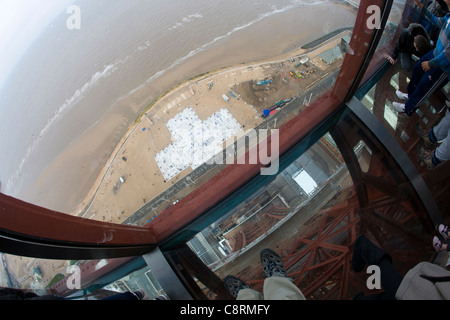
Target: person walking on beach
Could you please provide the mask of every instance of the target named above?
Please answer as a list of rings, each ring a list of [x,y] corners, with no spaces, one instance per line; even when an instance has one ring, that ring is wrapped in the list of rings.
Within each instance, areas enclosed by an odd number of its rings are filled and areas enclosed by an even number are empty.
[[[396,94],[405,103],[393,102],[394,108],[400,113],[406,113],[407,116],[412,116],[416,109],[437,90],[441,89],[449,82],[450,66],[450,12],[443,17],[437,17],[425,9],[426,16],[436,25],[440,27],[441,29],[435,49],[424,55],[413,67],[410,82],[407,87],[407,94],[397,90]],[[425,7],[418,0],[413,0],[421,8]],[[449,6],[450,0],[444,0]]]

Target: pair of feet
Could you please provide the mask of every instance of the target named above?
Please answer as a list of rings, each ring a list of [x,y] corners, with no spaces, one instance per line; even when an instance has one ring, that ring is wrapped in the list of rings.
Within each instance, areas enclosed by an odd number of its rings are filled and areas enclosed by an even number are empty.
[[[419,136],[423,141],[423,145],[419,145],[417,150],[418,154],[418,163],[425,165],[428,170],[433,169],[437,164],[433,161],[434,153],[431,149],[434,142],[430,138],[430,131],[422,127],[418,124],[416,124],[416,131]],[[396,111],[400,113],[405,113],[405,104],[403,103],[393,102],[393,105]],[[408,94],[402,92],[397,90],[396,94],[399,99],[404,101],[408,100]]]
[[[437,252],[444,251],[442,250],[447,250],[447,244],[442,242],[438,236],[435,236],[433,239],[433,246]],[[439,235],[446,241],[449,239],[449,234],[450,228],[447,226],[443,226],[445,225],[441,224],[436,228]]]
[[[270,249],[263,249],[260,254],[260,258],[264,273],[266,277],[278,276],[281,277],[286,277],[286,273],[283,262],[279,255]],[[236,299],[240,290],[250,288],[249,285],[242,280],[234,276],[227,276],[224,280],[225,286],[230,294]]]
[[[393,102],[393,106],[396,111],[400,113],[405,113],[405,103]],[[396,93],[397,97],[401,100],[403,101],[407,101],[408,99],[408,94],[397,90]]]
[[[416,124],[416,131],[419,136],[423,141],[423,145],[418,145],[417,150],[418,159],[417,160],[421,165],[425,165],[428,171],[429,170],[433,169],[440,161],[435,157],[434,150],[431,149],[434,143],[430,138],[430,131],[422,127],[418,124]]]

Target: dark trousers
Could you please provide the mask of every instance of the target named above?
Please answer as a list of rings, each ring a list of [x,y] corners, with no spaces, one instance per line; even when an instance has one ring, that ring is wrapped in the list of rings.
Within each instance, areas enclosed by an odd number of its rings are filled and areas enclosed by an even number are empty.
[[[355,300],[395,300],[395,295],[401,283],[403,278],[394,268],[391,262],[387,259],[383,259],[377,264],[380,268],[381,278],[380,278],[383,291],[382,293],[379,293],[365,296],[361,294],[355,296]]]
[[[365,296],[361,293],[356,295],[353,299],[358,300],[395,300],[395,295],[403,279],[403,278],[395,269],[392,264],[392,257],[386,252],[377,246],[371,241],[363,235],[359,235],[355,242],[352,258],[352,269],[357,272],[363,271],[364,266],[374,265],[379,267],[381,284],[383,291],[382,293],[372,294]]]
[[[414,65],[414,61],[411,54],[409,53],[400,53],[399,58],[401,66],[401,67],[407,71],[411,71]]]
[[[412,70],[410,82],[407,87],[408,99],[405,105],[405,112],[409,117],[414,113],[416,109],[436,91],[441,89],[448,83],[448,75],[439,68],[433,68],[426,72],[422,68],[421,63],[433,59],[434,57],[433,51],[431,51],[423,56],[414,66]]]
[[[139,300],[137,297],[137,296],[130,292],[123,292],[125,293],[121,293],[110,296],[102,299],[103,300]]]

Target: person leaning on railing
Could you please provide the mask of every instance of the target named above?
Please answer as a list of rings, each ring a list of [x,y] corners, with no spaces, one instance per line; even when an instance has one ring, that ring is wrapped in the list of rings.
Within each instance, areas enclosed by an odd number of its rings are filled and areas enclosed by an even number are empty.
[[[385,54],[385,58],[393,65],[399,60],[402,68],[408,71],[412,69],[414,62],[412,55],[414,55],[420,58],[422,57],[432,49],[431,41],[424,27],[417,23],[411,23],[408,28],[404,28],[391,55]]]
[[[389,254],[377,246],[362,234],[356,240],[354,246],[351,263],[353,271],[357,272],[361,272],[365,266],[378,266],[380,275],[380,280],[383,291],[379,293],[367,295],[360,293],[356,294],[354,300],[450,300],[450,271],[437,264],[426,262],[421,262],[412,268],[403,277],[398,273],[392,264],[393,260]],[[439,227],[438,232],[443,235],[441,228]],[[437,251],[435,244],[435,240],[433,240],[433,245]],[[448,237],[448,231],[444,234]]]
[[[441,89],[449,82],[450,66],[450,12],[443,17],[435,17],[432,13],[425,9],[425,14],[435,25],[440,27],[440,33],[435,48],[423,56],[414,66],[412,70],[410,81],[407,87],[407,93],[397,91],[397,96],[405,103],[393,102],[394,108],[400,113],[406,113],[407,116],[412,116],[416,109],[437,90]],[[414,0],[417,6],[424,8],[423,4],[418,0]],[[446,4],[450,7],[450,0],[445,0]]]

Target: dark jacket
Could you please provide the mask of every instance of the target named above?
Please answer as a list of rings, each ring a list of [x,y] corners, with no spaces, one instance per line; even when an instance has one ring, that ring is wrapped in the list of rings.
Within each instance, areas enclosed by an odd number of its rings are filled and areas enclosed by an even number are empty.
[[[61,300],[61,298],[51,295],[39,296],[32,292],[23,291],[18,289],[8,288],[0,288],[0,300]]]
[[[392,59],[397,59],[400,53],[414,54],[420,58],[424,55],[416,51],[414,44],[414,39],[417,35],[421,35],[425,37],[430,44],[430,39],[425,29],[419,24],[415,23],[411,23],[408,28],[404,28],[397,43],[392,55]]]

